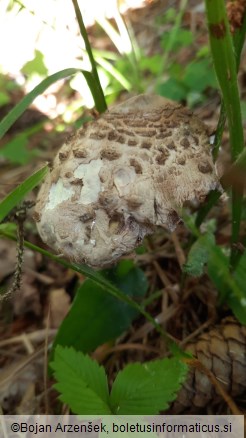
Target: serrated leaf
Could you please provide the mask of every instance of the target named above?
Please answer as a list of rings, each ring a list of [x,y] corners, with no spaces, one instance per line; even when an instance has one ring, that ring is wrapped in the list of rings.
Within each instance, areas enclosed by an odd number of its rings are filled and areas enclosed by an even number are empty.
[[[213,234],[209,233],[204,233],[206,234],[201,235],[191,247],[189,252],[187,261],[183,267],[184,272],[190,275],[195,276],[200,276],[203,274],[204,266],[207,263],[210,251],[210,247],[215,244],[215,240]]]
[[[4,219],[13,208],[20,203],[27,194],[35,187],[39,184],[44,177],[48,171],[48,166],[46,165],[34,173],[4,198],[0,203],[0,222],[4,220]]]
[[[128,329],[132,321],[139,313],[129,305],[108,294],[106,294],[101,286],[88,278],[79,288],[76,295],[69,313],[61,325],[54,342],[54,348],[57,344],[71,346],[78,350],[85,352],[92,351],[98,346],[107,341],[115,338]],[[119,263],[117,267],[103,272],[105,277],[127,295],[134,297],[143,297],[147,291],[148,285],[146,278],[142,270],[134,266],[132,261],[123,260]]]
[[[175,357],[171,359],[164,359],[153,361],[143,364],[137,363],[126,366],[117,376],[114,382],[110,396],[110,405],[114,414],[121,415],[154,415],[168,408],[170,402],[174,400],[177,392],[185,379],[188,370],[188,366]]]
[[[74,414],[87,415],[107,415],[111,413],[108,403],[109,397],[107,379],[104,368],[100,366],[88,356],[76,351],[72,348],[57,346],[55,351],[54,360],[51,364],[57,382],[54,386],[61,394],[60,398],[64,403],[68,404]]]

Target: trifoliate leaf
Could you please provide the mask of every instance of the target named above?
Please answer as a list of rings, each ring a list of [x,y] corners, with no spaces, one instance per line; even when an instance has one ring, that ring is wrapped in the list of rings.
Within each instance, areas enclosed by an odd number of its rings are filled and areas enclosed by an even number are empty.
[[[126,366],[117,376],[113,384],[112,391],[110,397],[110,405],[114,414],[121,415],[154,415],[168,408],[170,402],[174,400],[176,394],[185,378],[188,369],[187,365],[176,358],[152,361],[144,364],[137,363]]]
[[[60,398],[64,403],[68,404],[74,414],[87,415],[107,415],[111,413],[108,403],[109,396],[108,391],[107,379],[104,368],[100,366],[88,356],[76,351],[72,348],[57,346],[55,351],[54,360],[51,364],[57,382],[54,386],[61,394]]]

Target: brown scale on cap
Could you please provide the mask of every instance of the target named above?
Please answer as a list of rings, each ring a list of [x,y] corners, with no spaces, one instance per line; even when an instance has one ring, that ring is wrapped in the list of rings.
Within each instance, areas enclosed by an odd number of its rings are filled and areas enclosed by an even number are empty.
[[[165,226],[172,231],[179,221],[178,210],[188,201],[203,199],[211,189],[220,188],[212,159],[206,126],[188,110],[179,105],[170,103],[158,96],[139,95],[115,107],[81,129],[67,143],[63,145],[54,161],[53,169],[48,176],[42,186],[37,201],[35,217],[40,235],[46,243],[71,260],[96,267],[100,267],[111,264],[123,255],[131,252],[142,240],[146,234],[153,233],[155,226]]]

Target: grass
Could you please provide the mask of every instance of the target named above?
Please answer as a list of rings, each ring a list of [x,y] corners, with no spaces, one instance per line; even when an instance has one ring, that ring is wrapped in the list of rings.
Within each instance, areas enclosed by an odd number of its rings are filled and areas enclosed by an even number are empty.
[[[237,79],[237,61],[234,52],[233,42],[230,30],[224,0],[216,0],[213,2],[206,0],[206,7],[209,33],[211,49],[215,69],[220,86],[223,99],[222,113],[222,120],[220,120],[219,129],[220,129],[226,114],[228,122],[231,150],[231,158],[232,162],[236,161],[239,156],[242,152],[244,148],[244,138],[242,122],[240,100]],[[237,248],[237,244],[239,240],[240,227],[242,211],[243,193],[243,187],[232,188],[231,194],[232,216],[231,251],[231,256],[230,260],[232,269],[234,268],[240,256],[240,253]]]
[[[242,185],[236,188],[233,183],[229,183],[233,187],[229,190],[230,198],[232,223],[230,256],[228,257],[226,246],[218,245],[215,238],[217,231],[216,227],[209,228],[209,222],[205,222],[206,217],[221,195],[220,191],[214,191],[210,193],[207,203],[199,209],[197,216],[184,216],[184,220],[193,237],[193,242],[186,250],[188,254],[187,263],[183,269],[184,275],[179,285],[181,293],[189,275],[202,276],[206,271],[216,288],[218,295],[217,305],[222,307],[226,304],[242,324],[246,324],[244,301],[245,300],[244,275],[246,268],[246,262],[245,251],[239,251],[240,237],[240,228],[242,221],[243,198]],[[232,38],[223,0],[206,0],[206,10],[212,57],[222,96],[221,111],[217,129],[214,152],[214,159],[216,160],[220,146],[226,119],[228,123],[230,139],[232,168],[229,173],[241,169],[245,173],[246,163],[246,157],[237,78],[240,56],[246,31],[245,18],[242,26]],[[39,253],[61,265],[93,281],[89,295],[93,295],[93,284],[101,289],[104,295],[109,295],[117,300],[133,309],[154,327],[159,336],[163,338],[170,351],[174,356],[179,357],[180,351],[176,344],[172,342],[161,325],[152,314],[152,307],[161,295],[159,290],[153,292],[153,296],[147,297],[140,302],[127,294],[118,286],[113,273],[98,272],[86,266],[73,264],[30,242],[24,241],[24,246],[35,252]],[[22,100],[0,123],[0,137],[4,136],[7,131],[39,94],[43,93],[49,86],[58,80],[69,77],[79,71],[83,74],[91,90],[97,111],[101,113],[107,109],[106,102],[98,74],[97,67],[79,8],[77,0],[72,0],[80,30],[91,65],[91,71],[80,70],[71,68],[59,72],[45,79],[26,96]],[[48,167],[44,166],[28,178],[4,199],[0,204],[0,222],[6,219],[11,210],[19,205],[30,191],[39,184],[48,171]],[[180,11],[176,18],[174,31],[169,41],[169,45],[162,58],[162,66],[166,64],[171,48],[175,41],[175,35],[180,23],[187,1],[182,0],[180,4]],[[0,229],[0,235],[15,241],[17,236],[7,224],[1,224]],[[133,282],[127,283],[129,277],[122,275],[126,282],[125,287],[134,287]],[[117,79],[123,81],[128,79],[123,75]],[[201,232],[201,224],[206,231]],[[112,321],[117,324],[113,314]],[[224,183],[227,190],[228,183]],[[151,309],[147,311],[147,304]],[[137,68],[135,63],[132,68]],[[178,299],[183,298],[178,295]],[[101,317],[97,315],[97,320]]]

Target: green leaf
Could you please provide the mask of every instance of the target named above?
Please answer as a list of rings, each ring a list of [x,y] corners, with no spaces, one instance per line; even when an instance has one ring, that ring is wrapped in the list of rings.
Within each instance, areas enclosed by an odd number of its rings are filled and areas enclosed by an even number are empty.
[[[206,98],[205,97],[202,93],[195,91],[191,91],[193,90],[189,91],[186,97],[187,106],[190,108],[192,108],[199,104],[200,104],[205,101]]]
[[[244,100],[245,101],[241,101],[241,106],[242,118],[245,123],[246,119],[246,101]]]
[[[167,23],[169,24],[174,22],[176,18],[177,14],[177,10],[174,8],[171,7],[166,10],[164,15],[158,15],[156,18],[156,24],[163,24]]]
[[[231,295],[227,298],[227,302],[228,306],[232,309],[233,313],[238,320],[241,324],[246,325],[246,294],[244,290],[244,298],[243,298],[240,300],[238,300],[236,296],[232,295]]]
[[[181,28],[178,28],[175,33],[175,38],[172,45],[172,52],[178,51],[179,50],[183,47],[189,46],[193,43],[194,39],[194,36],[192,32]],[[164,32],[161,39],[161,47],[165,50],[169,42],[170,38],[170,31],[166,32]]]
[[[109,340],[114,339],[127,329],[130,325],[132,321],[138,314],[137,310],[109,294],[106,294],[100,285],[89,279],[87,279],[79,288],[74,299],[71,309],[61,325],[54,341],[54,349],[57,344],[65,346],[71,346],[78,350],[85,352],[92,351],[98,346]],[[137,297],[143,297],[147,290],[148,286],[146,278],[143,272],[140,268],[135,267],[131,261],[121,261],[116,268],[104,271],[104,276],[114,284],[128,296]]]
[[[110,405],[114,414],[121,415],[154,415],[168,408],[170,402],[174,400],[177,392],[185,379],[188,369],[187,365],[175,358],[170,359],[164,359],[153,361],[143,364],[137,363],[126,366],[123,371],[119,372],[113,384],[112,391],[110,395]]]
[[[24,64],[24,65],[21,70],[23,74],[27,75],[28,77],[35,73],[39,74],[41,76],[46,76],[48,72],[47,68],[44,61],[44,57],[43,53],[38,50],[35,50],[35,55],[33,59]]]
[[[139,68],[143,71],[148,71],[155,75],[159,74],[161,60],[161,56],[160,54],[156,54],[149,57],[142,56],[139,61]]]
[[[27,148],[28,144],[28,137],[24,134],[20,134],[14,138],[6,144],[4,146],[0,151],[0,155],[1,155],[10,161],[11,163],[16,164],[24,165],[28,163],[36,154],[37,156],[37,149],[28,150]]]
[[[96,56],[95,58],[97,62],[107,73],[118,81],[125,89],[129,91],[131,88],[131,84],[123,74],[118,69],[113,66],[111,62],[108,61],[102,57]]]
[[[182,82],[175,79],[171,77],[165,82],[161,84],[157,87],[157,91],[160,95],[165,97],[176,101],[180,101],[186,99],[187,94],[189,90],[187,88]]]
[[[5,105],[11,101],[9,100],[11,100],[9,96],[6,92],[2,91],[0,91],[0,107]]]
[[[20,203],[23,199],[33,188],[37,186],[48,172],[48,166],[46,165],[33,174],[29,177],[15,189],[3,199],[0,203],[0,222],[4,220],[4,219],[13,208]]]
[[[233,311],[235,315],[242,324],[246,325],[246,251],[244,251],[244,253],[241,258],[233,274],[235,281],[239,287],[241,291],[241,295],[242,294],[240,299],[236,296],[234,294],[230,294],[227,299],[227,302]]]
[[[68,404],[74,414],[87,415],[107,415],[111,413],[108,403],[109,397],[107,379],[104,368],[100,366],[88,356],[76,351],[72,348],[64,348],[58,345],[55,351],[54,361],[51,365],[57,382],[54,386],[61,394],[60,398],[64,403]]]
[[[5,232],[9,232],[14,233],[16,232],[16,228],[17,228],[16,224],[11,222],[7,222],[5,223],[0,223],[0,236],[1,234],[1,233]]]
[[[211,279],[216,286],[220,294],[220,300],[223,301],[225,300],[235,315],[242,324],[246,324],[246,309],[245,305],[246,301],[246,257],[244,253],[238,265],[233,274],[230,272],[229,265],[229,260],[223,252],[220,247],[216,246],[211,248],[208,263],[208,273]]]
[[[188,64],[185,70],[183,77],[183,83],[193,91],[202,92],[209,87],[217,88],[218,86],[216,78],[209,59],[205,59]]]
[[[213,234],[209,233],[204,233],[206,234],[201,235],[191,247],[189,252],[187,261],[185,265],[183,265],[183,270],[188,274],[194,276],[200,276],[203,274],[204,266],[207,262],[209,257],[210,250],[210,246],[215,245],[215,240]]]

